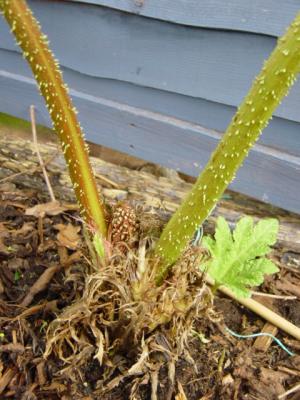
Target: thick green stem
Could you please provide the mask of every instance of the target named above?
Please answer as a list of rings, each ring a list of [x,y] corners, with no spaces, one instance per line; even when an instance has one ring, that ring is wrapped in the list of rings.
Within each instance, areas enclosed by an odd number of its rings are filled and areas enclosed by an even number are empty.
[[[42,34],[38,23],[24,0],[0,0],[0,9],[3,13],[24,55],[30,66],[44,98],[55,129],[60,139],[74,189],[85,221],[100,233],[102,237],[106,236],[105,212],[103,202],[100,198],[93,173],[90,165],[87,146],[84,141],[82,131],[76,116],[76,111],[69,96],[67,88],[63,81],[62,75],[57,62],[49,49],[46,36]]]
[[[234,179],[235,174],[262,131],[266,126],[274,111],[295,81],[297,75],[300,71],[300,12],[288,29],[286,33],[278,42],[276,47],[264,65],[259,75],[255,80],[248,94],[240,106],[227,129],[223,137],[194,186],[165,228],[157,244],[155,252],[161,259],[161,267],[156,278],[158,285],[162,282],[170,267],[178,258],[192,238],[195,231],[207,218],[229,184]]]

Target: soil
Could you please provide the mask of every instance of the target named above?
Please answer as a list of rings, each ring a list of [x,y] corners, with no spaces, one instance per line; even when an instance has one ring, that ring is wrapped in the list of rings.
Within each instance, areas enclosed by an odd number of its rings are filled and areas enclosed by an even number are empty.
[[[94,356],[97,345],[91,338],[91,352],[76,372],[76,381],[61,358],[52,353],[46,359],[45,354],[48,326],[70,306],[80,299],[84,290],[84,276],[89,267],[89,256],[82,230],[82,224],[56,147],[52,145],[40,144],[40,151],[47,160],[48,175],[60,204],[51,204],[41,171],[29,144],[21,139],[12,141],[1,139],[0,156],[0,398],[20,400],[39,399],[84,399],[123,400],[127,399],[156,400],[173,399],[177,400],[258,399],[300,399],[300,392],[286,393],[299,384],[300,368],[300,342],[277,330],[233,300],[216,293],[213,306],[208,317],[196,321],[193,330],[194,334],[188,338],[188,352],[175,360],[175,378],[172,378],[171,360],[156,349],[151,349],[153,355],[148,369],[135,374],[125,374],[139,360],[141,348],[127,348],[113,357],[114,365],[108,368],[101,366]],[[232,193],[229,193],[206,225],[205,230],[211,233],[216,214],[225,214],[231,221],[246,212],[259,218],[266,215],[277,215],[281,222],[280,240],[270,256],[280,268],[280,272],[267,280],[257,291],[285,297],[279,298],[258,295],[254,297],[298,326],[300,322],[300,252],[299,239],[300,217]],[[146,172],[132,171],[100,161],[102,170],[100,180],[108,202],[113,202],[121,197],[135,202],[135,207],[142,201],[139,188],[150,188],[142,184],[133,191],[134,179],[149,179],[153,193],[156,184],[160,191],[152,194],[163,198],[163,204],[146,197],[149,206],[156,210],[158,230],[179,200],[170,189],[178,185],[184,193],[189,186],[179,178],[174,184],[174,175],[152,176]],[[264,331],[272,332],[296,355],[290,356],[275,343],[266,339],[239,339],[226,332],[225,326],[240,334],[249,334]],[[155,332],[157,340],[163,341],[165,327],[161,326]]]

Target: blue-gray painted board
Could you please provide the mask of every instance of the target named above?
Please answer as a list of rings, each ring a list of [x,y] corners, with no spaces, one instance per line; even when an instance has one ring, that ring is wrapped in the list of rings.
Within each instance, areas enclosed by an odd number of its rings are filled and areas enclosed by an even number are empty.
[[[231,30],[237,30],[265,34],[273,36],[281,36],[288,25],[300,9],[300,0],[225,0],[128,0],[69,0],[69,1],[99,5],[108,7],[151,18],[168,21],[173,23],[191,26]]]
[[[245,33],[218,31],[177,25],[128,14],[110,9],[81,3],[49,2],[35,0],[30,2],[41,23],[44,31],[48,33],[54,52],[63,65],[85,74],[102,78],[118,80],[175,93],[186,95],[232,106],[237,106],[249,89],[251,82],[259,71],[263,61],[271,51],[275,44],[275,38]],[[300,82],[296,82],[289,95],[275,112],[277,116],[294,121],[300,122]],[[16,49],[5,23],[1,19],[0,26],[1,47],[5,49]]]
[[[197,125],[113,101],[71,90],[72,97],[79,110],[81,123],[85,129],[88,140],[105,145],[136,156],[160,163],[192,175],[197,175],[206,162],[219,140],[220,136],[217,132],[203,128]],[[300,212],[299,200],[300,178],[300,158],[282,153],[257,144],[250,154],[245,164],[239,171],[236,179],[230,188],[293,211]],[[24,118],[28,118],[28,105],[35,104],[38,110],[37,116],[39,122],[49,121],[46,110],[40,97],[34,79],[10,73],[1,72],[0,77],[1,96],[0,107],[2,112],[11,112],[14,103],[14,115]]]
[[[164,91],[147,88],[118,81],[92,77],[74,72],[74,71],[64,68],[64,77],[69,86],[79,91],[104,98],[147,110],[153,111],[201,125],[222,132],[226,129],[236,109],[219,103],[215,103],[199,98],[194,98]],[[300,156],[300,127],[298,123],[274,117],[269,125],[264,132],[260,139],[260,143],[281,151]],[[0,49],[0,63],[1,69],[25,76],[32,77],[31,71],[20,55],[14,52]],[[12,103],[12,114],[14,105]]]

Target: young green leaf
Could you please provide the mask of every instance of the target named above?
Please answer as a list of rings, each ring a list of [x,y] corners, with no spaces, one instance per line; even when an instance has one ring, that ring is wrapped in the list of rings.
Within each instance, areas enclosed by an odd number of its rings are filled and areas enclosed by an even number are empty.
[[[260,285],[263,282],[265,274],[271,274],[279,271],[274,263],[268,259],[264,257],[270,250],[270,246],[275,244],[279,225],[277,219],[266,219],[260,221],[254,226],[252,217],[243,217],[236,225],[234,232],[232,234],[228,224],[223,217],[218,217],[214,239],[207,236],[204,237],[202,243],[204,247],[208,249],[211,255],[211,259],[203,267],[207,268],[209,274],[215,281],[217,285],[224,285],[230,288],[238,297],[248,297],[250,293],[249,287]]]

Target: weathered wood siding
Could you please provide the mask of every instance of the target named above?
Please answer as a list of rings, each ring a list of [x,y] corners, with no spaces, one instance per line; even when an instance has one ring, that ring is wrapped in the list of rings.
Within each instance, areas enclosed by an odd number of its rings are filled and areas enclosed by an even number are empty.
[[[79,116],[89,140],[195,175],[201,170],[218,141],[265,59],[275,46],[277,37],[281,34],[300,8],[300,0],[257,0],[253,1],[229,0],[117,0],[54,1],[33,0],[29,2],[49,37],[52,47],[64,70],[64,75],[79,111]],[[300,213],[300,80],[278,109],[271,123],[232,184],[233,189]],[[31,74],[12,38],[4,21],[0,20],[0,111],[28,119],[28,108],[31,103],[37,105],[39,122],[48,125],[50,121]]]

